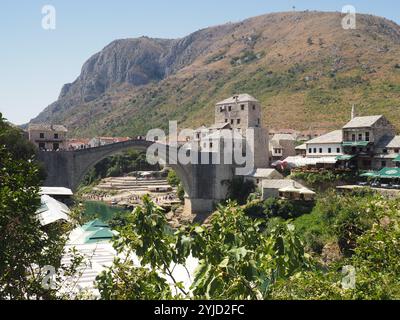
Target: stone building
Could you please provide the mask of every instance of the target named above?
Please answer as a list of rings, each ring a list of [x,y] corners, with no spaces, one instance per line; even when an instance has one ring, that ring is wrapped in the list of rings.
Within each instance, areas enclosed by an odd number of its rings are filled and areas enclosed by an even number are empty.
[[[383,115],[370,116],[355,117],[343,127],[343,151],[348,157],[348,161],[360,169],[377,169],[389,166],[393,166],[391,159],[397,157],[400,146],[399,140],[396,136],[395,128],[390,123]],[[389,150],[394,151],[389,154]]]
[[[131,138],[129,137],[93,137],[88,143],[89,146],[92,147],[98,147],[110,144],[122,142],[131,140]]]
[[[39,149],[51,151],[64,150],[67,148],[66,141],[66,136],[68,131],[65,126],[61,125],[43,124],[30,124],[28,130],[29,140],[36,145]]]
[[[331,132],[330,132],[308,141],[305,143],[306,147],[306,156],[311,158],[316,157],[334,157],[342,155],[342,143],[343,139],[342,130],[336,130]]]
[[[269,164],[269,155],[268,130],[261,125],[261,106],[259,101],[250,95],[246,94],[239,94],[217,103],[215,107],[215,125],[226,126],[228,123],[231,128],[239,133],[244,137],[248,134],[247,129],[252,129],[254,133],[254,139],[253,150],[246,150],[246,152],[251,152],[254,156],[254,164],[255,168],[266,168]]]
[[[275,134],[270,140],[269,147],[270,145],[270,161],[273,161],[282,160],[290,156],[295,156],[296,154],[295,143],[296,143],[295,138],[292,134]]]
[[[296,162],[301,166],[307,165],[312,162],[303,160],[315,160],[316,165],[327,163],[331,168],[332,166],[366,170],[375,170],[387,167],[394,167],[400,165],[400,136],[397,136],[394,126],[382,115],[366,116],[356,117],[352,111],[352,119],[339,130],[333,131],[306,142],[306,159],[302,158],[302,156],[285,158],[286,161]]]

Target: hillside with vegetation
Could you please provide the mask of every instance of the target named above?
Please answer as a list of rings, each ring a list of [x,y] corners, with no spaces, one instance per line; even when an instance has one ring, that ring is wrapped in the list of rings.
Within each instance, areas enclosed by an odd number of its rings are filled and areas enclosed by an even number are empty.
[[[203,29],[181,39],[156,39],[146,38],[116,40],[88,60],[83,66],[81,75],[72,83],[64,86],[58,100],[44,110],[33,122],[55,122],[65,124],[74,136],[114,135],[131,136],[146,133],[149,128],[157,127],[166,128],[168,120],[178,120],[181,126],[193,127],[213,122],[213,104],[235,93],[246,92],[258,98],[263,106],[263,123],[272,129],[291,128],[300,130],[317,129],[333,129],[344,124],[349,118],[352,103],[357,105],[358,115],[384,114],[400,129],[399,105],[400,99],[400,27],[392,21],[369,15],[357,14],[357,28],[353,30],[344,30],[341,25],[343,16],[339,13],[305,12],[290,12],[263,15],[239,22]]]

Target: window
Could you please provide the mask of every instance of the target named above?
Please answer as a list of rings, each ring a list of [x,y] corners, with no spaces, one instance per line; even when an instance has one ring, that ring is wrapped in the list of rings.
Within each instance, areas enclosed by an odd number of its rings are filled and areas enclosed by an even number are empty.
[[[313,152],[316,153],[317,153],[317,148],[313,148]]]
[[[382,167],[386,167],[386,161],[382,161],[381,164]]]
[[[56,132],[54,135],[54,139],[59,139],[59,136]]]
[[[365,141],[370,141],[370,133],[369,132],[365,132]]]
[[[241,120],[239,119],[237,119],[237,124],[240,124]]]
[[[59,149],[59,144],[57,143],[53,143],[53,150],[55,150],[55,151]]]
[[[243,103],[241,106],[241,110],[243,111],[245,109],[245,105]]]
[[[261,179],[256,179],[256,183],[259,184],[260,180]]]
[[[352,141],[355,141],[356,139],[356,135],[354,134],[352,134]]]
[[[232,109],[232,107],[230,106],[228,106],[228,111],[231,111]]]
[[[309,148],[309,153],[312,153],[312,148]]]
[[[332,153],[332,149],[330,148],[328,148],[328,153]]]
[[[252,109],[255,110],[255,105],[252,105]]]
[[[388,150],[387,149],[383,149],[383,153],[386,154],[388,153]]]
[[[223,112],[224,111],[224,107],[220,107],[220,112]]]
[[[40,133],[40,139],[43,139],[44,137],[44,133]]]
[[[358,140],[361,141],[362,139],[362,134],[358,134]]]
[[[319,148],[319,153],[322,153],[323,151],[323,149],[321,148]]]
[[[228,123],[228,119],[225,119],[225,123]]]
[[[45,147],[45,143],[39,143],[39,149],[43,149],[44,151]]]
[[[213,147],[213,143],[211,141],[210,143],[210,148],[212,148]]]
[[[339,148],[338,147],[336,151],[338,152],[336,153],[341,153],[341,149]]]
[[[394,149],[394,153],[399,153],[399,149]]]
[[[232,118],[231,120],[231,124],[233,125],[234,124],[234,120]]]

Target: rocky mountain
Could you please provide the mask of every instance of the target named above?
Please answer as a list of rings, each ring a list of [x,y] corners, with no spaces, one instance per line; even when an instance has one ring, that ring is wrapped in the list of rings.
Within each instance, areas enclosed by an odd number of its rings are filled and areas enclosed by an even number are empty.
[[[203,29],[181,39],[155,39],[145,38],[116,40],[94,55],[84,64],[80,75],[73,83],[64,85],[58,99],[35,118],[31,122],[49,122],[65,124],[74,136],[113,135],[130,135],[145,134],[148,129],[155,127],[166,128],[168,120],[178,120],[181,126],[189,127],[212,122],[214,103],[235,93],[246,92],[256,97],[262,102],[264,110],[264,124],[273,129],[292,128],[300,130],[315,129],[332,129],[345,123],[349,119],[351,104],[356,104],[358,115],[375,114],[385,114],[400,129],[400,27],[392,21],[369,15],[357,15],[357,28],[353,30],[344,30],[341,25],[343,16],[339,13],[305,12],[290,12],[269,14],[248,19],[244,21]]]

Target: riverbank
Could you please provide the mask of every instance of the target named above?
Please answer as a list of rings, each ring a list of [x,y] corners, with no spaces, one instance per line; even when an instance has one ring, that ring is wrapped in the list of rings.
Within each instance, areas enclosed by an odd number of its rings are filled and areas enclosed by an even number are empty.
[[[97,204],[101,203],[111,208],[114,207],[131,211],[136,207],[142,205],[142,197],[147,194],[154,202],[165,210],[167,219],[169,223],[172,227],[177,228],[182,225],[193,222],[194,216],[190,214],[184,213],[183,204],[177,196],[177,188],[169,185],[166,179],[155,177],[115,177],[102,179],[99,183],[93,186],[82,188],[78,194],[81,200],[87,203]]]
[[[141,200],[144,195],[149,195],[154,202],[161,206],[164,205],[178,205],[181,203],[177,196],[177,190],[168,184],[167,180],[160,178],[146,178],[124,177],[103,178],[97,185],[90,188],[86,187],[80,194],[82,199],[90,201],[99,201],[124,207],[132,207],[143,204]]]

